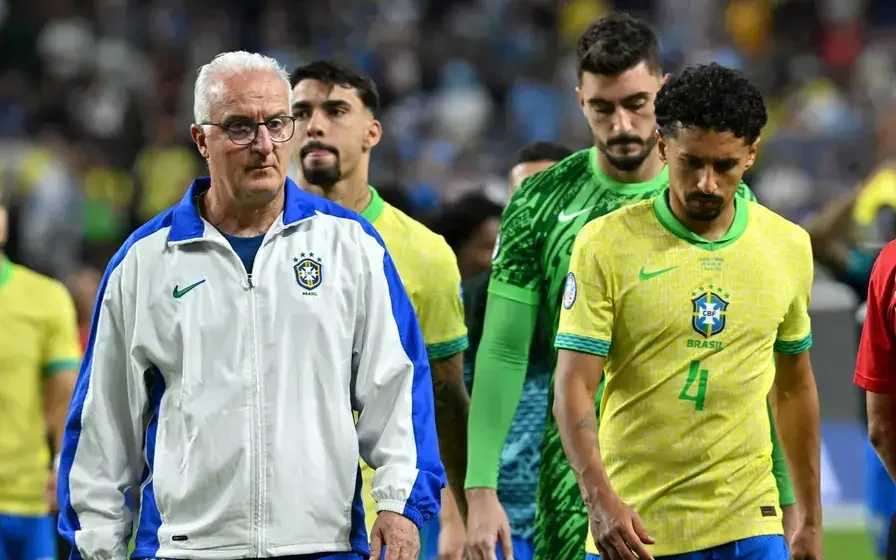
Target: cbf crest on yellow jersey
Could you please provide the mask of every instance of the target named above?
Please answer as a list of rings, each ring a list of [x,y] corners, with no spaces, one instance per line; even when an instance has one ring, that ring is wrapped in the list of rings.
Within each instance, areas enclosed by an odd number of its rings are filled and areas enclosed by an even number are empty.
[[[772,352],[795,354],[809,350],[812,341],[808,311],[813,272],[810,242],[804,230],[759,205],[737,197],[734,223],[722,238],[712,243],[689,231],[671,212],[666,192],[656,198],[617,211],[587,224],[576,238],[556,340],[556,347],[605,357],[606,388],[600,404],[599,443],[612,487],[641,517],[656,544],[648,547],[654,555],[662,556],[697,551],[752,536],[782,533],[778,496],[772,470],[770,428],[766,402],[775,377]],[[597,554],[592,538],[588,539],[588,551]]]
[[[468,341],[460,290],[461,279],[455,255],[444,239],[382,199],[375,189],[371,188],[372,200],[360,214],[370,222],[381,236],[391,256],[417,315],[430,362],[450,357],[467,349]],[[374,471],[362,461],[363,490],[368,535],[376,517],[376,505],[369,493]]]

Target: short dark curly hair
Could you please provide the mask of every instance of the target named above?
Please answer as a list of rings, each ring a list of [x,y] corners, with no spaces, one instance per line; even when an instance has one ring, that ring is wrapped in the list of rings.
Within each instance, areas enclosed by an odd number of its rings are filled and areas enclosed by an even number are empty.
[[[355,89],[359,97],[366,108],[375,113],[380,109],[380,98],[376,85],[372,79],[350,64],[334,60],[316,60],[298,67],[290,74],[290,85],[294,88],[300,82],[304,80],[315,80],[323,83],[330,87],[338,86]]]
[[[585,72],[598,75],[615,76],[644,62],[651,71],[658,75],[661,71],[660,48],[657,36],[645,21],[623,13],[614,13],[603,17],[591,24],[579,38],[577,45],[578,75],[580,79]]]
[[[666,82],[659,91],[655,99],[655,112],[657,124],[662,134],[675,138],[678,128],[710,129],[719,132],[730,132],[750,145],[758,138],[768,119],[766,108],[761,92],[739,71],[714,63],[706,65],[693,65],[685,68]]]

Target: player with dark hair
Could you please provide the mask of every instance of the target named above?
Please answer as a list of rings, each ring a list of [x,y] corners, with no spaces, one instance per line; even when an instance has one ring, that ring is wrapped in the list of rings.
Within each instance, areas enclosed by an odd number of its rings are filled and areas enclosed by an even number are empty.
[[[553,408],[565,449],[590,514],[592,537],[588,539],[588,557],[608,560],[665,559],[784,560],[791,559],[778,510],[779,497],[771,462],[772,436],[766,401],[775,387],[780,434],[792,468],[801,517],[792,540],[792,558],[821,560],[820,450],[818,397],[809,355],[812,338],[808,309],[814,272],[809,235],[798,226],[737,194],[743,173],[754,164],[767,114],[761,94],[738,72],[715,64],[689,67],[666,82],[655,98],[659,154],[668,163],[669,185],[657,198],[627,207],[587,224],[577,236],[570,263],[555,344],[559,350]],[[598,429],[593,403],[603,376],[606,380]]]
[[[573,153],[569,148],[553,142],[545,141],[539,141],[525,146],[518,151],[515,164],[510,171],[510,183],[509,194],[513,195],[525,179],[549,167],[555,163],[564,160]]]
[[[491,258],[503,208],[481,192],[473,192],[464,195],[457,200],[445,206],[438,216],[432,223],[433,231],[443,236],[457,258],[462,280],[490,270]]]
[[[466,448],[466,424],[469,402],[463,378],[463,352],[468,345],[460,292],[460,275],[454,255],[444,239],[385,201],[368,182],[370,153],[382,136],[382,127],[376,116],[379,106],[379,97],[374,82],[351,66],[321,59],[296,69],[291,77],[294,95],[292,111],[296,121],[296,162],[301,172],[298,182],[303,189],[313,192],[359,213],[371,223],[382,237],[418,316],[432,373],[436,420],[441,454],[451,488],[457,493],[460,512],[448,489],[442,493],[442,516],[450,514],[460,550],[464,544],[461,517],[464,507],[462,488]],[[373,477],[390,477],[389,472],[375,473],[362,463],[367,524],[371,527],[382,504],[375,503],[369,491]],[[421,552],[425,557],[436,551],[427,551],[428,543],[434,541],[423,527]]]
[[[509,528],[495,491],[501,454],[523,388],[533,337],[541,319],[543,340],[553,341],[562,301],[564,281],[575,235],[591,220],[638,201],[655,197],[668,186],[669,172],[657,151],[654,99],[662,81],[658,39],[646,23],[620,12],[599,19],[582,34],[577,47],[579,84],[575,94],[594,137],[594,147],[580,151],[527,180],[514,196],[503,216],[493,267],[483,334],[476,360],[476,374],[469,420],[469,445],[466,484],[469,509],[468,538],[473,560],[493,558],[496,538],[501,541],[505,554],[510,551]],[[535,539],[536,557],[554,560],[580,560],[589,522],[576,481],[565,457],[555,421],[549,414],[545,424],[539,482]],[[783,455],[777,450],[774,461],[783,507],[794,503]],[[737,189],[737,195],[753,201],[754,196],[742,182]],[[645,262],[642,274],[647,280],[655,271]],[[551,346],[544,350],[554,361],[557,357]]]

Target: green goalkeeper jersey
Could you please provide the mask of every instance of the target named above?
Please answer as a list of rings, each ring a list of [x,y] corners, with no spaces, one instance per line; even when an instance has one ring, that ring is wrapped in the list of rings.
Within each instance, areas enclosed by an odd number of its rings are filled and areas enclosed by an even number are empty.
[[[502,217],[499,239],[495,249],[483,341],[476,364],[477,375],[472,395],[467,487],[495,487],[498,464],[491,464],[495,447],[503,446],[521,390],[525,367],[519,372],[520,380],[508,378],[513,364],[505,363],[506,349],[489,349],[489,330],[496,334],[491,343],[506,335],[497,331],[520,328],[524,324],[536,324],[509,311],[520,306],[537,311],[547,332],[537,333],[536,341],[552,341],[555,337],[570,257],[576,235],[586,223],[620,208],[657,195],[668,186],[668,172],[666,167],[652,180],[641,183],[622,183],[611,178],[599,168],[596,149],[590,148],[578,152],[527,180],[512,198]],[[567,463],[556,424],[550,411],[553,403],[553,384],[551,380],[539,475],[535,535],[536,557],[554,560],[580,560],[583,554],[588,522],[577,484]],[[737,193],[746,199],[755,200],[754,194],[742,183]],[[543,351],[550,356],[552,367],[557,352],[549,346]],[[520,334],[531,341],[533,332]],[[496,384],[492,392],[485,384]],[[518,383],[519,389],[507,390]],[[522,360],[528,356],[527,345]],[[495,397],[505,401],[496,404]],[[500,383],[506,388],[499,393]]]

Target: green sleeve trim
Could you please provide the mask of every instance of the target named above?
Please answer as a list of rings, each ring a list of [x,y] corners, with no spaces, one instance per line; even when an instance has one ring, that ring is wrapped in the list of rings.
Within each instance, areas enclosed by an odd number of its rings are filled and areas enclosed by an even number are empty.
[[[770,432],[772,444],[772,472],[775,479],[779,497],[779,506],[784,507],[794,505],[796,501],[795,495],[785,456],[777,434],[771,407],[767,403],[767,407],[771,429]]]
[[[807,351],[811,348],[813,340],[812,332],[802,339],[794,341],[783,341],[779,340],[774,343],[774,351],[779,353],[792,355],[801,353]]]
[[[76,359],[61,359],[59,360],[55,360],[44,365],[42,371],[44,377],[51,377],[64,371],[77,370],[80,364],[80,360]]]
[[[488,291],[490,294],[494,294],[506,299],[532,306],[538,306],[540,302],[540,293],[535,290],[527,288],[523,288],[498,280],[492,279],[489,284]]]
[[[555,347],[559,349],[565,349],[594,355],[602,357],[607,357],[610,347],[610,341],[591,338],[579,335],[572,334],[558,333],[555,339]]]
[[[467,334],[465,334],[457,338],[446,342],[430,344],[425,345],[429,361],[444,359],[453,356],[466,350],[469,346]]]
[[[497,488],[501,455],[521,398],[529,361],[529,354],[538,316],[538,308],[491,292],[488,297],[482,335],[475,359],[475,367],[468,424],[468,459],[465,488]]]

